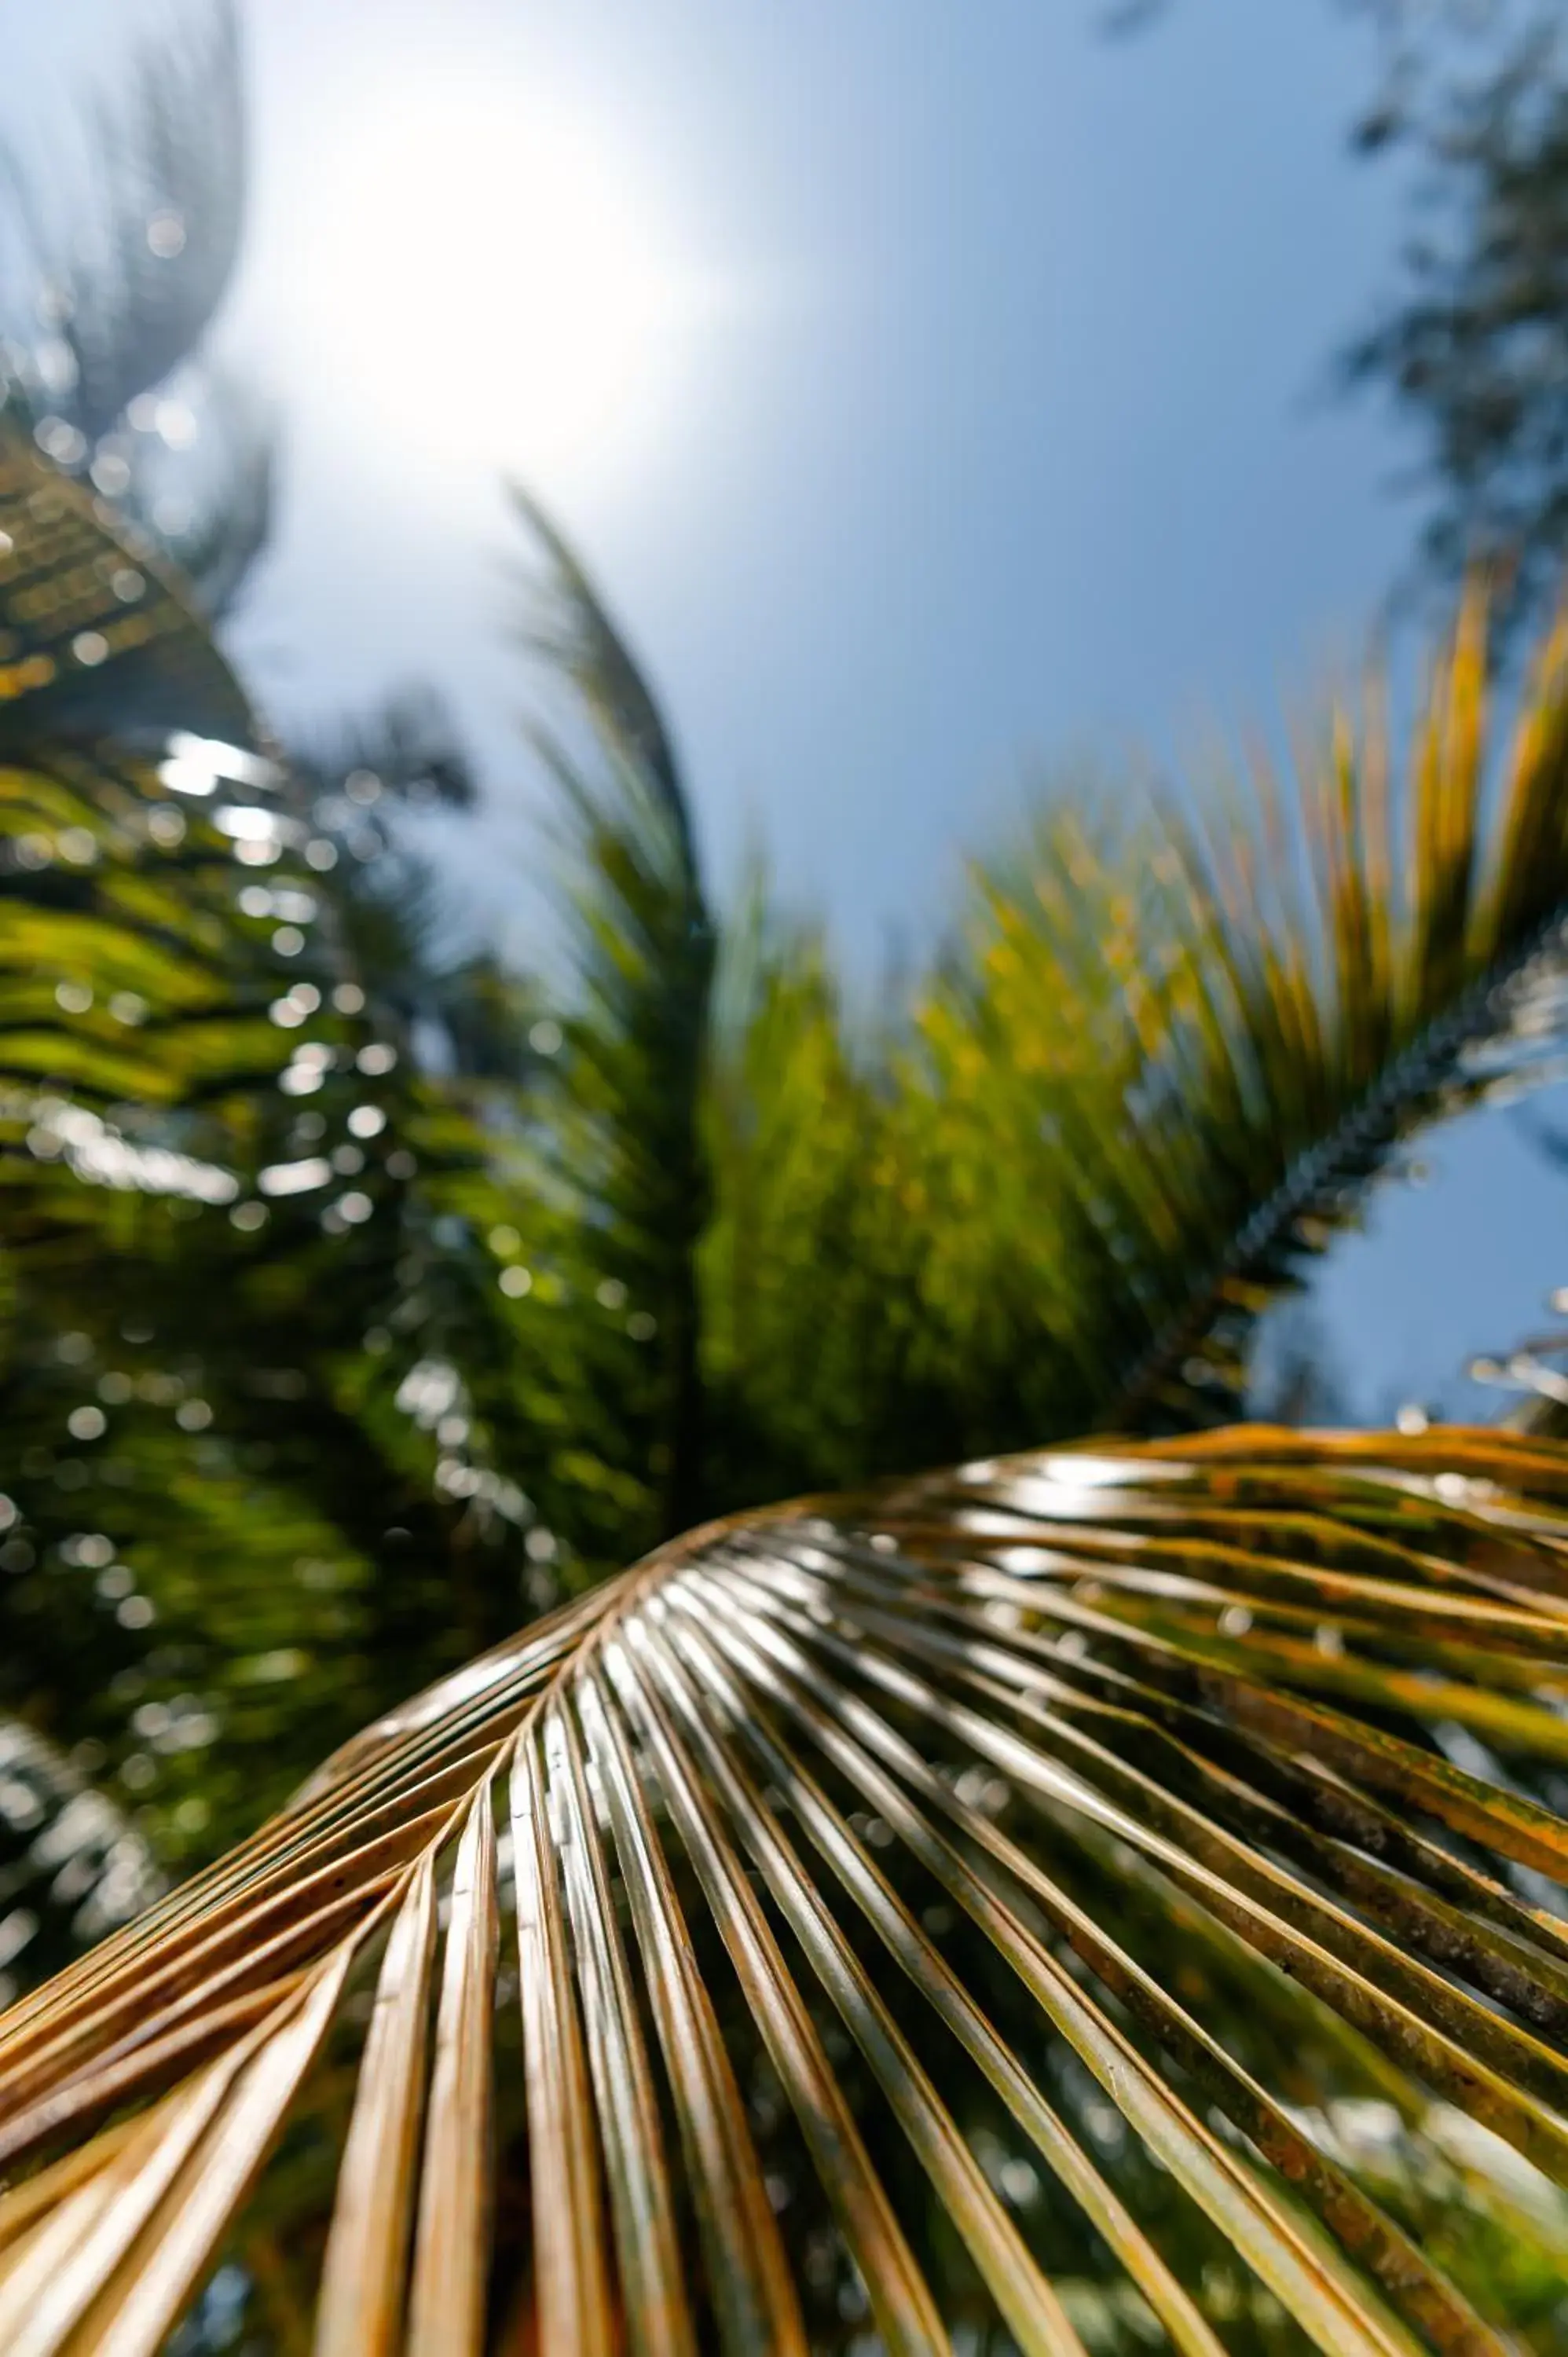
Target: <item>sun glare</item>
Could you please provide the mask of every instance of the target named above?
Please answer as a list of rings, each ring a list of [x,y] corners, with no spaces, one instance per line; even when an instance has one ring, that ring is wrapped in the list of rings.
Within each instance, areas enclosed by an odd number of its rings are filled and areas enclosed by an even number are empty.
[[[340,153],[305,265],[323,372],[353,411],[352,430],[392,447],[412,472],[442,469],[445,457],[513,469],[539,484],[623,464],[661,411],[686,350],[701,292],[663,249],[647,191],[633,187],[608,141],[563,113],[478,93],[410,92],[363,115]]]

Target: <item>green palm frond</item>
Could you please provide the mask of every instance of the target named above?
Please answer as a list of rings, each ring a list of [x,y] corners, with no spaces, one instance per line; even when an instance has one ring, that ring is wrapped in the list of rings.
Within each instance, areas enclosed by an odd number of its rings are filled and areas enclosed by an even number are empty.
[[[760,875],[723,932],[703,1135],[713,1174],[713,1213],[700,1248],[709,1500],[725,1510],[766,1496],[784,1484],[825,1488],[921,1455],[929,1407],[910,1376],[911,1329],[919,1319],[918,1205],[910,1201],[897,1096],[886,1084],[884,1043],[848,1016],[829,947],[819,930],[781,919]]]
[[[865,1472],[1121,1422],[1168,1429],[1236,1412],[1255,1320],[1347,1222],[1423,1125],[1551,1070],[1564,1016],[1561,934],[1568,900],[1568,624],[1549,630],[1518,696],[1509,741],[1494,742],[1484,592],[1477,584],[1431,667],[1401,765],[1380,675],[1303,734],[1293,779],[1256,759],[1246,779],[1136,800],[1103,780],[1047,804],[1015,855],[976,873],[967,921],[899,1027],[847,1017],[823,943],[764,912],[752,952],[744,914],[725,920],[724,1005],[714,1017],[707,927],[669,729],[577,558],[544,526],[558,601],[533,640],[576,691],[598,745],[597,766],[548,746],[575,829],[575,935],[585,979],[568,1161],[585,1172],[601,1154],[594,1229],[640,1299],[695,1254],[700,1417],[683,1420],[701,1479],[682,1484],[689,1513],[729,1509],[784,1483],[827,1487]]]
[[[1235,1408],[1252,1319],[1347,1218],[1412,1130],[1540,1067],[1563,1022],[1562,930],[1568,905],[1568,625],[1559,621],[1542,643],[1500,762],[1489,749],[1485,602],[1474,590],[1431,676],[1401,778],[1376,692],[1364,716],[1335,710],[1288,791],[1259,760],[1249,785],[1195,808],[1166,798],[1136,817],[1047,813],[1020,862],[982,877],[964,952],[924,998],[911,1102],[929,1140],[913,1149],[932,1241],[926,1279],[934,1349],[963,1351],[975,1372],[966,1444],[1134,1420],[1186,1423]]]
[[[538,990],[479,954],[451,960],[440,895],[406,838],[404,813],[471,804],[474,786],[438,705],[410,696],[288,764],[256,750],[254,723],[188,599],[87,494],[16,443],[11,572],[0,567],[0,626],[16,625],[25,685],[6,711],[10,765],[0,769],[0,1397],[8,1433],[5,1483],[18,1519],[0,1598],[0,1702],[38,1730],[93,1747],[108,1781],[134,1791],[166,1858],[208,1856],[361,1717],[626,1553],[625,1528],[649,1491],[607,1401],[640,1375],[641,1347],[593,1290],[606,1276],[568,1204],[539,1098],[557,1060],[529,1043],[547,1016]],[[100,610],[70,603],[91,587],[155,619],[147,637],[79,647]]]
[[[1348,1220],[1421,1126],[1540,1072],[1563,1028],[1561,928],[1567,905],[1565,626],[1547,633],[1502,748],[1488,713],[1486,598],[1477,584],[1432,667],[1402,770],[1376,673],[1359,709],[1336,705],[1303,737],[1295,778],[1280,780],[1260,758],[1246,780],[1139,802],[1102,780],[1047,806],[1013,858],[978,872],[967,923],[898,1026],[848,1018],[822,942],[764,912],[753,954],[744,914],[726,918],[724,961],[746,980],[714,1018],[707,932],[680,777],[656,701],[575,554],[543,525],[557,598],[533,640],[576,692],[597,745],[596,764],[546,746],[575,825],[575,936],[584,974],[565,1160],[603,1173],[587,1214],[615,1282],[649,1302],[662,1280],[682,1300],[695,1216],[697,1377],[671,1382],[702,1414],[680,1420],[700,1478],[681,1482],[689,1513],[726,1510],[793,1480],[805,1486],[1119,1420],[1155,1429],[1209,1421],[1240,1404],[1255,1319]]]
[[[240,2250],[281,2169],[299,2195],[306,2118],[327,2242],[295,2227],[321,2350],[548,2350],[834,2348],[870,2330],[888,2351],[942,2350],[1001,2328],[1021,2350],[1077,2357],[1117,2315],[1187,2352],[1308,2345],[1345,2357],[1560,2346],[1568,2182],[1568,1823],[1559,1812],[1568,1654],[1568,1452],[1487,1430],[1305,1437],[1246,1426],[1197,1442],[1038,1453],[737,1519],[678,1542],[369,1728],[249,1842],[0,2020],[3,2337],[17,2352],[156,2351],[223,2249]]]
[[[516,492],[520,513],[547,558],[547,576],[523,642],[571,686],[592,737],[586,754],[545,730],[534,734],[563,802],[575,998],[562,1023],[566,1076],[561,1157],[584,1209],[602,1285],[624,1317],[634,1352],[622,1378],[638,1450],[654,1474],[654,1534],[669,1535],[703,1510],[703,1394],[697,1250],[710,1208],[710,1178],[701,1130],[715,945],[678,762],[654,695],[578,558],[533,501]]]

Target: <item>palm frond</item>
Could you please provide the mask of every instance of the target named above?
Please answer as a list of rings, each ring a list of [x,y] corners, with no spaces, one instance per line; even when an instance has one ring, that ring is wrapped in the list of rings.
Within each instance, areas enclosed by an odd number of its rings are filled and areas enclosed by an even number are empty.
[[[411,694],[287,764],[255,750],[254,723],[193,608],[159,565],[134,573],[164,636],[74,652],[85,615],[68,609],[76,575],[109,586],[135,558],[113,516],[18,444],[14,573],[0,592],[29,657],[110,679],[99,705],[63,701],[31,673],[5,719],[12,766],[0,767],[0,1391],[16,1523],[5,1536],[0,1702],[42,1733],[93,1748],[102,1781],[130,1792],[166,1860],[208,1857],[364,1716],[626,1554],[627,1518],[646,1513],[648,1477],[614,1421],[615,1382],[640,1378],[641,1345],[593,1288],[607,1276],[564,1197],[539,1101],[558,1058],[530,1043],[547,1017],[539,990],[486,957],[450,958],[452,928],[404,822],[424,807],[466,808],[474,781],[438,703]]]
[[[1527,2208],[1561,2260],[1568,2180],[1568,1824],[1555,1807],[1568,1651],[1568,1451],[1487,1430],[1334,1437],[1243,1427],[1194,1442],[1035,1454],[738,1519],[682,1539],[369,1728],[249,1842],[0,2019],[3,2332],[15,2350],[154,2352],[266,2185],[266,2156],[303,2106],[328,2136],[337,2190],[321,2269],[320,2346],[478,2350],[496,2331],[549,2349],[833,2347],[868,2314],[888,2350],[940,2350],[1000,2320],[1020,2349],[1078,2357],[1085,2315],[1133,2314],[1189,2353],[1254,2345],[1271,2314],[1334,2356],[1556,2347],[1562,2292],[1521,2315],[1484,2231]],[[1370,2107],[1387,2122],[1378,2190],[1346,2155]],[[529,2208],[491,2252],[489,2216],[519,2183]]]
[[[82,108],[88,145],[77,170],[59,173],[56,149],[47,189],[33,157],[0,147],[5,244],[5,361],[0,368],[0,404],[66,472],[87,479],[135,533],[175,562],[209,618],[228,612],[270,535],[275,474],[274,421],[252,385],[207,358],[205,345],[232,274],[246,205],[246,143],[237,19],[229,0],[196,0],[140,34],[108,88]]]
[[[230,0],[203,0],[142,38],[117,73],[114,87],[89,108],[89,203],[62,221],[40,199],[19,159],[6,156],[12,195],[26,222],[35,285],[69,361],[18,388],[33,407],[69,420],[86,456],[119,424],[134,398],[162,383],[189,355],[217,312],[235,264],[245,206],[246,144],[237,17]]]
[[[701,1134],[714,947],[686,798],[671,737],[642,673],[575,554],[534,502],[518,491],[518,510],[548,561],[542,599],[523,638],[573,689],[593,740],[585,755],[542,729],[534,736],[561,796],[570,866],[566,885],[576,999],[564,1018],[565,1159],[596,1234],[602,1277],[624,1308],[639,1352],[624,1378],[634,1423],[645,1427],[637,1450],[654,1468],[657,1532],[668,1535],[702,1511],[703,1399],[697,1248],[709,1210],[709,1178]]]
[[[786,1482],[803,1488],[843,1485],[873,1468],[931,1458],[929,1403],[910,1373],[912,1329],[918,1325],[921,1227],[908,1191],[909,1168],[898,1097],[887,1084],[886,1040],[847,1014],[829,946],[819,929],[782,919],[760,874],[723,929],[703,1117],[703,1142],[712,1170],[712,1217],[700,1246],[708,1496],[725,1511],[772,1494]],[[957,1364],[949,1372],[954,1391],[966,1380]]]
[[[1047,812],[1021,862],[983,875],[965,952],[924,997],[912,1105],[926,1108],[929,1149],[914,1157],[935,1243],[927,1267],[935,1349],[972,1355],[974,1433],[1003,1437],[1133,1421],[1189,1423],[1235,1409],[1253,1318],[1348,1216],[1412,1130],[1540,1069],[1563,1019],[1562,931],[1568,898],[1568,623],[1560,620],[1543,640],[1500,764],[1489,755],[1485,601],[1474,588],[1430,678],[1402,780],[1395,776],[1376,681],[1365,714],[1333,711],[1288,791],[1259,759],[1246,785],[1196,806],[1166,797],[1134,815]]]
[[[107,503],[39,457],[14,420],[0,413],[0,761],[24,762],[30,748],[113,737],[123,747],[165,751],[164,739],[176,729],[246,748],[255,744],[254,716],[177,576],[157,553],[115,521]]]
[[[434,1497],[436,1438],[393,1405],[401,1381],[434,1339],[427,1329],[375,1362],[386,1400],[381,1424],[343,1370],[369,1325],[403,1306],[393,1269],[449,1189],[491,1162],[455,1103],[437,1119],[410,1055],[404,1000],[417,974],[400,937],[390,958],[396,992],[381,990],[353,891],[328,895],[325,877],[361,877],[369,814],[353,802],[341,848],[314,814],[314,787],[256,749],[256,724],[199,616],[163,564],[131,544],[107,510],[0,426],[0,612],[10,698],[0,709],[0,1393],[7,1429],[4,1702],[41,1740],[86,1741],[111,1789],[156,1790],[162,1846],[208,1850],[207,1826],[253,1822],[256,1760],[274,1751],[284,1696],[247,1683],[247,1663],[292,1664],[289,1699],[330,1743],[378,1696],[325,1681],[326,1721],[298,1687],[318,1648],[344,1639],[370,1586],[367,1554],[403,1506],[412,1545],[484,1521],[483,1502]],[[332,1435],[328,1470],[279,1445],[308,1409],[317,1437]],[[469,1642],[491,1639],[513,1617],[516,1572],[489,1616],[470,1621]],[[312,1311],[334,1232],[347,1240],[329,1295],[337,1325]],[[390,1669],[382,1700],[418,1674],[419,1650]],[[372,1233],[356,1247],[343,1197]],[[257,1462],[274,1469],[258,1523]],[[298,1774],[275,1761],[277,1799]]]

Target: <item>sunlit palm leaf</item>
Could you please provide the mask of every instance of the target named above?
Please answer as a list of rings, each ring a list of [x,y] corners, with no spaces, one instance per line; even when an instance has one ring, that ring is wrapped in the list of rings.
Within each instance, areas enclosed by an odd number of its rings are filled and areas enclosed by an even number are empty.
[[[0,414],[0,760],[22,760],[38,745],[114,736],[123,745],[150,747],[177,729],[249,746],[255,725],[247,704],[182,587],[156,552],[124,533],[102,501],[38,456],[16,422]]]
[[[43,159],[0,145],[0,238],[6,244],[2,304],[8,342],[0,395],[53,459],[92,480],[124,518],[173,556],[209,617],[226,609],[267,537],[271,520],[274,432],[251,388],[203,367],[199,350],[231,278],[246,206],[246,133],[237,16],[229,0],[199,0],[139,29],[85,112],[86,155],[63,164],[57,135]]]
[[[1568,1452],[1485,1431],[1310,1438],[1245,1427],[1197,1444],[1019,1458],[714,1526],[673,1545],[368,1730],[250,1842],[1,2019],[3,2334],[7,2349],[154,2351],[225,2244],[267,2152],[374,1989],[322,2276],[320,2348],[476,2350],[500,2319],[550,2350],[826,2347],[866,2300],[886,2349],[933,2350],[993,2314],[1027,2352],[1081,2350],[1085,2287],[1043,2257],[1069,2232],[1099,2285],[1188,2352],[1232,2346],[1225,2319],[1273,2306],[1326,2352],[1500,2351],[1514,2315],[1462,2231],[1536,2184],[1568,2185],[1568,1821],[1529,1788],[1568,1752]],[[532,2256],[489,2248],[489,2119],[532,2189]],[[1347,2126],[1374,2095],[1409,2163],[1375,2188],[1345,2153]],[[1473,2122],[1464,2179],[1440,2166],[1448,2121]],[[1229,2248],[1244,2266],[1240,2296],[1192,2255]],[[517,1940],[496,1979],[495,1940],[508,1916]]]
[[[692,1254],[684,1221],[703,1180],[712,1210],[695,1249],[702,1386],[695,1512],[890,1468],[1121,1422],[1153,1430],[1210,1421],[1239,1405],[1255,1320],[1348,1222],[1422,1126],[1550,1071],[1564,1028],[1563,926],[1568,909],[1568,622],[1545,635],[1505,730],[1489,721],[1484,596],[1475,587],[1428,676],[1402,758],[1378,677],[1302,734],[1294,777],[1281,780],[1260,757],[1247,778],[1148,798],[1092,777],[1050,801],[1014,855],[977,872],[965,928],[897,1022],[879,1028],[847,1012],[823,942],[769,907],[726,922],[716,1006],[699,1026],[705,984],[692,950],[679,780],[651,695],[569,551],[556,550],[563,605],[540,641],[578,688],[601,737],[591,793],[570,761],[557,763],[592,856],[580,912],[588,1014],[573,1166],[607,1174],[588,1194],[608,1248],[678,1271]],[[689,1103],[696,1073],[703,1168],[693,1175]]]
[[[924,1235],[899,1098],[886,1084],[886,1059],[847,1012],[830,947],[818,929],[781,920],[760,877],[724,930],[703,1114],[703,1141],[713,1171],[713,1214],[700,1247],[708,1497],[714,1505],[733,1506],[793,1488],[837,1487],[872,1469],[940,1459],[952,1426],[944,1410],[969,1380],[969,1367],[958,1357],[929,1389],[912,1377],[910,1340],[922,1324],[918,1275]]]
[[[1431,673],[1401,778],[1375,681],[1364,712],[1331,711],[1287,789],[1259,759],[1246,785],[1198,802],[1047,811],[1021,859],[981,877],[966,952],[924,996],[911,1110],[926,1109],[927,1150],[911,1152],[932,1239],[923,1276],[933,1355],[958,1349],[972,1360],[969,1436],[1080,1431],[1098,1422],[1192,1423],[1236,1406],[1252,1319],[1362,1201],[1367,1185],[1412,1130],[1537,1067],[1563,1024],[1562,932],[1568,891],[1568,620],[1547,633],[1521,695],[1510,745],[1495,759],[1488,745],[1485,605],[1476,589]]]

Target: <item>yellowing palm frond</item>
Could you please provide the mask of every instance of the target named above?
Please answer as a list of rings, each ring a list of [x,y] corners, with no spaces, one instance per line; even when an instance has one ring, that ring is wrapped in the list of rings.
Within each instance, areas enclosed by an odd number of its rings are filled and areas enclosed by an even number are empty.
[[[152,2352],[254,2212],[308,2121],[332,2217],[318,2271],[317,2350],[750,2351],[834,2346],[866,2310],[888,2351],[941,2351],[1000,2320],[1021,2350],[1077,2357],[1109,2315],[1216,2357],[1238,2316],[1281,2315],[1334,2357],[1503,2352],[1520,2319],[1490,2255],[1489,2226],[1560,2264],[1568,2181],[1568,1823],[1554,1805],[1568,1685],[1568,1450],[1491,1432],[1305,1437],[1246,1427],[1192,1443],[1040,1453],[734,1520],[683,1538],[367,1730],[255,1837],[0,2019],[0,2340],[13,2352]],[[1359,2121],[1383,2121],[1380,2179],[1353,2151]]]
[[[1236,1409],[1253,1318],[1363,1200],[1367,1185],[1413,1130],[1539,1066],[1563,1028],[1563,927],[1568,909],[1568,616],[1546,634],[1520,694],[1510,742],[1491,748],[1484,596],[1474,587],[1433,668],[1401,770],[1376,681],[1361,714],[1335,709],[1303,750],[1288,789],[1259,758],[1246,784],[1204,801],[1047,812],[1022,859],[982,877],[965,953],[923,996],[911,1103],[912,1153],[925,1173],[933,1235],[922,1278],[933,1355],[970,1356],[972,1426],[953,1444],[1108,1426],[1190,1424]]]

